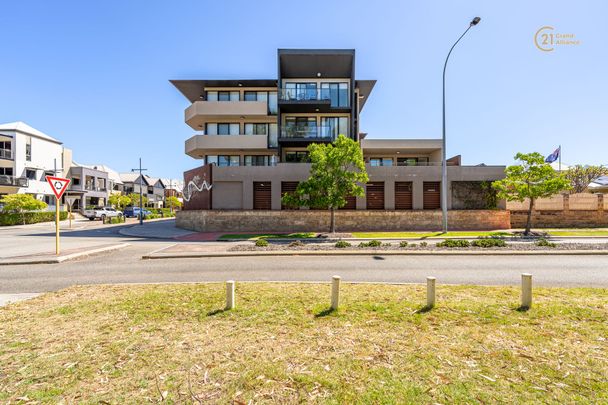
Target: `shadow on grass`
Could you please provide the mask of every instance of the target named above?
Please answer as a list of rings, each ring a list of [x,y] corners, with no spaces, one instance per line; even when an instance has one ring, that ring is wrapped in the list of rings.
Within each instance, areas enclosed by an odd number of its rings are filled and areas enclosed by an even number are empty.
[[[432,306],[426,305],[415,311],[415,313],[420,314],[427,313],[431,311],[434,307]]]
[[[526,306],[520,306],[515,308],[515,311],[520,312],[528,312],[530,309],[530,307]]]
[[[228,311],[228,310],[224,308],[222,309],[217,309],[207,312],[206,316],[214,316],[220,314],[221,314]]]
[[[335,312],[336,312],[336,310],[332,308],[328,308],[314,315],[316,317],[314,318],[319,318],[328,316]]]

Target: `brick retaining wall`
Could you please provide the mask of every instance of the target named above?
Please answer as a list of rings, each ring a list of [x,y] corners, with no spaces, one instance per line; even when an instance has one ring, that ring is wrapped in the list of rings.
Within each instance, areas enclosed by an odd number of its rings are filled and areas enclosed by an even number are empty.
[[[330,213],[325,211],[299,210],[276,210],[272,211],[252,210],[231,211],[227,210],[193,210],[189,211],[178,211],[176,221],[177,227],[202,232],[284,232],[327,231],[329,227]],[[437,230],[441,228],[441,211],[427,211],[423,210],[403,211],[373,211],[369,210],[349,211],[342,210],[336,212],[336,227],[338,232],[365,231],[399,231],[422,230]],[[449,212],[449,225],[451,230],[483,230],[510,229],[510,212],[503,210],[456,210]]]
[[[592,210],[578,210],[574,211],[533,211],[532,216],[532,228],[555,228],[570,227],[574,228],[595,227],[608,227],[608,211]],[[527,220],[527,211],[511,211],[511,224],[513,228],[524,228]]]

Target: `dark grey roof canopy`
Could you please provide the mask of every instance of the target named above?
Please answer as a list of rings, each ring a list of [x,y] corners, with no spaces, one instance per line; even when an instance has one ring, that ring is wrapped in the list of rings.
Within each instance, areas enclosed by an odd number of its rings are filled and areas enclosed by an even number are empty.
[[[317,77],[318,73],[322,74],[318,77],[329,78],[348,78],[352,77],[353,73],[355,54],[355,49],[278,49],[279,69],[280,78],[308,78]]]
[[[208,87],[277,87],[277,79],[251,79],[247,80],[169,80],[191,103],[201,99],[200,97],[203,93],[203,88]]]

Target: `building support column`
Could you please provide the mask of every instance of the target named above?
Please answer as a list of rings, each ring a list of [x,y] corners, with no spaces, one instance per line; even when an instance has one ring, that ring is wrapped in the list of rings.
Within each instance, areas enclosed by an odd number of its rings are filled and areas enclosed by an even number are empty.
[[[395,210],[395,180],[384,181],[384,210]]]
[[[423,183],[422,179],[415,178],[412,182],[412,204],[414,210],[422,210],[424,205],[423,203],[424,201],[423,196],[424,192]]]
[[[252,210],[253,208],[253,181],[249,180],[244,180],[242,184],[243,186],[243,199],[242,201],[244,210]]]
[[[279,180],[272,180],[271,183],[271,209],[274,210],[281,210],[281,181]]]

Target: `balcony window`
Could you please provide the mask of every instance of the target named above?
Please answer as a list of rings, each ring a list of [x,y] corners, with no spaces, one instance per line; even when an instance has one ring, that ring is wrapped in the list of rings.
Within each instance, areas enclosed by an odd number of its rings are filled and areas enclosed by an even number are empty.
[[[239,163],[240,157],[237,155],[218,155],[220,156],[212,155],[208,155],[206,161],[207,164],[214,164],[219,167],[234,166],[239,166],[240,162]]]
[[[26,178],[30,180],[36,180],[36,170],[26,169],[25,174],[26,174]]]
[[[0,158],[11,159],[12,159],[12,143],[9,141],[0,141]]]
[[[393,159],[391,158],[370,158],[369,161],[370,165],[374,167],[385,166],[392,166],[393,164]]]
[[[240,96],[239,95],[239,91],[207,91],[207,101],[239,101]]]
[[[274,147],[274,148],[278,147],[278,126],[276,123],[273,123],[269,124],[269,131],[268,144],[270,148]]]
[[[268,111],[270,115],[277,115],[278,113],[277,98],[278,100],[277,92],[269,92],[268,95]]]
[[[402,158],[397,158],[397,165],[400,166],[424,166],[428,165],[429,159],[428,161],[428,157],[404,157]]]
[[[247,166],[268,166],[269,160],[269,156],[265,155],[248,155],[244,156],[244,165]]]
[[[349,136],[348,125],[349,117],[321,117],[321,137],[326,138],[336,139],[338,135],[342,134],[348,137]]]
[[[309,152],[307,151],[289,151],[285,153],[285,161],[288,163],[296,163],[309,162]]]
[[[78,177],[72,177],[71,180],[71,185],[76,186],[80,185],[80,178]]]
[[[285,90],[284,99],[289,100],[314,100],[318,99],[317,94],[317,83],[304,83],[286,82],[285,85]]]
[[[237,123],[206,123],[206,135],[239,135],[240,129],[240,125]]]
[[[349,106],[349,100],[348,83],[321,83],[321,87],[320,98],[323,100],[330,100],[331,107],[343,107],[345,108]]]
[[[13,176],[13,168],[4,168],[0,167],[0,175],[11,176]]]
[[[296,138],[313,138],[318,136],[317,126],[317,122],[316,117],[286,117],[285,122],[285,137]]]
[[[268,131],[268,124],[266,123],[246,123],[245,126],[245,135],[267,135]]]
[[[31,146],[31,140],[29,140],[29,141],[25,146],[26,157],[26,161],[31,161],[31,151],[32,153]]]

